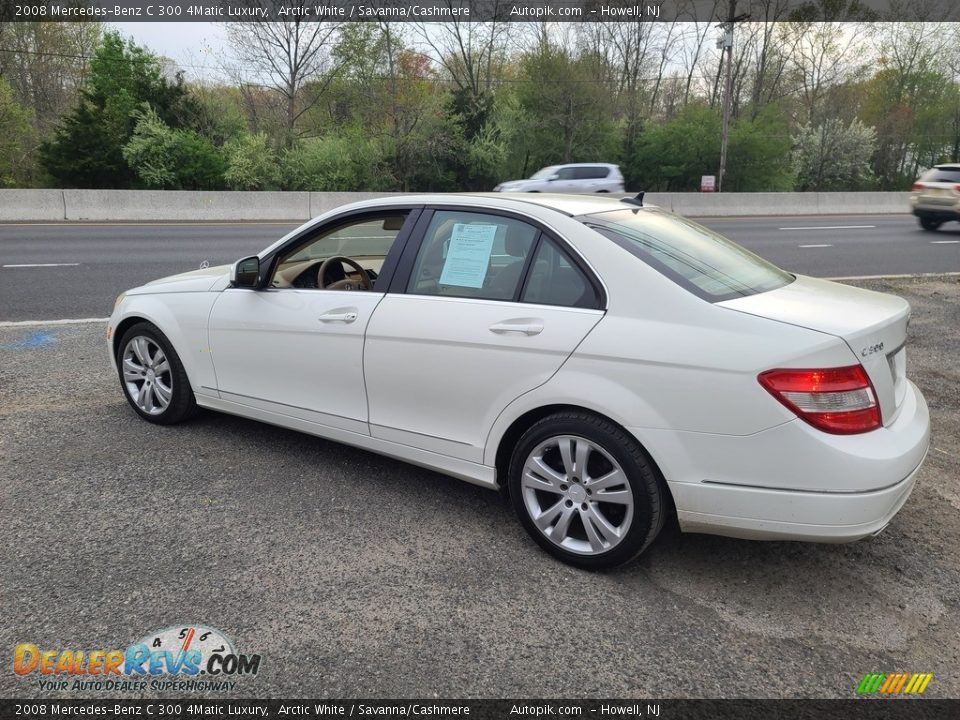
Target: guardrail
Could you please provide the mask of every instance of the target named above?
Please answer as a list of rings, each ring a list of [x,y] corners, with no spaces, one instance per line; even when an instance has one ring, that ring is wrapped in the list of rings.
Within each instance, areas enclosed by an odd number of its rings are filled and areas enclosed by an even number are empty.
[[[308,192],[80,190],[16,190],[0,190],[0,222],[63,221],[304,221],[337,206],[360,200],[391,195],[400,193]],[[646,201],[677,213],[695,217],[784,215],[868,214],[897,214],[909,212],[908,192],[850,192],[844,193],[647,193]]]

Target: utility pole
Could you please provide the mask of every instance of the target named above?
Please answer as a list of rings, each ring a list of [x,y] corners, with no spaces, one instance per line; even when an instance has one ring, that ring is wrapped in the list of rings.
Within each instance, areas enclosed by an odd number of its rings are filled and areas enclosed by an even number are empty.
[[[717,181],[717,191],[722,192],[726,169],[728,138],[732,100],[733,62],[733,50],[734,28],[736,23],[748,18],[749,14],[736,15],[737,0],[729,0],[728,16],[726,21],[719,26],[725,31],[717,46],[722,46],[726,55],[725,61],[726,65],[725,90],[723,107],[720,164]]]

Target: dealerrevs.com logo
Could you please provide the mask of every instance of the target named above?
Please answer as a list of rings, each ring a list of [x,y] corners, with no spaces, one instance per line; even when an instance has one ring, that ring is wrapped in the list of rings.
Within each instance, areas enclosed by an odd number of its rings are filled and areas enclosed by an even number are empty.
[[[260,669],[261,655],[238,653],[232,641],[218,630],[200,625],[174,626],[151,633],[124,649],[98,650],[46,649],[32,643],[19,643],[14,649],[13,668],[15,675],[37,678],[38,689],[56,691],[70,690],[75,691],[139,692],[146,691],[230,691],[236,687],[238,677],[256,675]]]

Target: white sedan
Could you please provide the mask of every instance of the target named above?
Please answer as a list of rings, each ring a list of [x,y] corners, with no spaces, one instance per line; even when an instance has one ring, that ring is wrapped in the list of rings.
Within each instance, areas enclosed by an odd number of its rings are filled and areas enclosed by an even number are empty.
[[[144,420],[164,424],[183,421],[200,407],[235,414],[372,450],[508,494],[526,530],[541,547],[564,561],[588,568],[626,563],[649,546],[673,512],[682,530],[749,538],[839,542],[875,535],[887,525],[909,496],[930,441],[925,398],[905,376],[908,304],[899,298],[785,272],[702,226],[632,199],[538,195],[516,198],[491,195],[394,196],[340,207],[304,225],[256,256],[152,282],[118,297],[108,330],[110,354],[129,404]]]

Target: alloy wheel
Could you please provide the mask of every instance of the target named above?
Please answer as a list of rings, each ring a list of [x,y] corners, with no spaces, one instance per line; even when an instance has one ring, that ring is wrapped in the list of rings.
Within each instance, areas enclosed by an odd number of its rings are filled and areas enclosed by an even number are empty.
[[[626,474],[611,454],[594,442],[576,435],[559,435],[541,442],[527,455],[520,484],[525,508],[542,535],[561,548],[582,555],[595,555],[608,552],[619,544],[629,532],[634,512],[634,496]]]
[[[126,391],[137,407],[148,415],[159,415],[168,408],[173,394],[173,384],[170,364],[163,350],[152,338],[143,335],[139,335],[130,339],[124,348],[121,358],[123,380]]]

